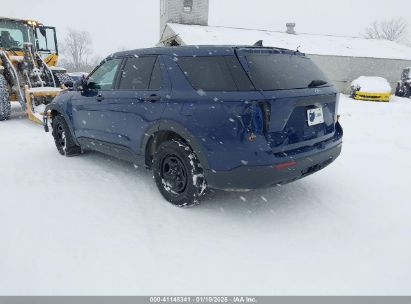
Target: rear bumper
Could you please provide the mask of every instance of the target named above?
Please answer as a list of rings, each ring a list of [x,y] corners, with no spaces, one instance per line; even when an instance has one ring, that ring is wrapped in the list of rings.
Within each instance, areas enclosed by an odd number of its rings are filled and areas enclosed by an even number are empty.
[[[342,145],[341,141],[331,148],[319,151],[308,156],[294,159],[296,164],[292,166],[284,168],[277,168],[276,165],[264,166],[256,166],[252,167],[246,166],[239,167],[230,171],[220,171],[218,172],[206,171],[206,179],[210,188],[225,190],[250,190],[262,188],[266,188],[281,184],[285,184],[299,179],[305,177],[322,169],[333,162],[341,153]]]

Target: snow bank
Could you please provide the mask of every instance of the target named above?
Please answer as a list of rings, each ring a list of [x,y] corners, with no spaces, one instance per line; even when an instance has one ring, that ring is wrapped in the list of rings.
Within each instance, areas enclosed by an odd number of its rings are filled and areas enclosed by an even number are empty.
[[[379,77],[361,76],[353,81],[350,86],[355,89],[358,89],[363,92],[374,93],[380,93],[391,92],[391,87],[389,83],[385,78]]]

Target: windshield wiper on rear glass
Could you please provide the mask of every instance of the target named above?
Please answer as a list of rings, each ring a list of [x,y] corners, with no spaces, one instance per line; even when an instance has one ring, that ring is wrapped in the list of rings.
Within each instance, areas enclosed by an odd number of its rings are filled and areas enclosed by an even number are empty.
[[[308,86],[308,88],[313,88],[325,85],[326,84],[328,84],[328,82],[323,80],[313,80]]]

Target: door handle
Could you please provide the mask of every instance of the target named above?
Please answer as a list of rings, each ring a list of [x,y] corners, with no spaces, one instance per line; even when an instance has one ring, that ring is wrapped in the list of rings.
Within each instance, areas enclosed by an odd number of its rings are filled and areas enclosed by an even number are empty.
[[[102,94],[98,94],[96,98],[98,102],[99,101],[100,102],[104,100],[104,96]]]
[[[156,102],[162,99],[161,98],[159,95],[153,94],[144,98],[144,101],[151,102]]]

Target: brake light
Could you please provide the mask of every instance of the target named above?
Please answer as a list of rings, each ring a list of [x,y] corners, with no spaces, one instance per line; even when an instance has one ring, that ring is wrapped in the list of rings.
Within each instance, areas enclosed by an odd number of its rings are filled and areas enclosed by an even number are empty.
[[[275,169],[283,169],[289,167],[295,166],[298,163],[294,161],[288,161],[290,162],[281,163],[274,166]]]

